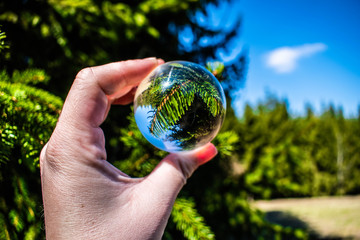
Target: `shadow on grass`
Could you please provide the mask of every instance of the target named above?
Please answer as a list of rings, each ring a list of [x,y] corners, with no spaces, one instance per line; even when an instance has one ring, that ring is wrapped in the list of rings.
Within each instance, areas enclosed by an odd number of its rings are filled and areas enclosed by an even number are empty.
[[[280,225],[284,227],[290,227],[294,229],[296,229],[296,228],[305,230],[309,235],[309,239],[313,240],[317,239],[326,240],[349,240],[354,238],[347,238],[336,236],[323,236],[319,233],[314,230],[309,224],[295,216],[289,213],[281,211],[267,211],[269,212],[265,212],[265,219],[269,222],[271,223]]]

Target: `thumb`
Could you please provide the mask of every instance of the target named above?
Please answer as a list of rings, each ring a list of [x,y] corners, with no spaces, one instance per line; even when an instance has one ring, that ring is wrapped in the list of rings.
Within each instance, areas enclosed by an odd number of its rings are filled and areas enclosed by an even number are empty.
[[[152,173],[143,179],[138,186],[138,192],[142,194],[133,195],[139,197],[141,196],[146,197],[146,201],[143,201],[144,205],[138,205],[137,209],[142,212],[146,216],[151,217],[152,221],[151,223],[146,225],[147,229],[153,227],[158,230],[152,238],[161,238],[161,234],[163,233],[170,215],[172,207],[179,192],[186,182],[186,181],[196,169],[199,166],[212,159],[217,153],[217,148],[212,144],[210,143],[199,149],[185,153],[174,153],[170,154],[159,163]]]
[[[161,189],[162,193],[167,195],[168,197],[172,196],[175,197],[184,185],[186,181],[193,173],[199,166],[209,161],[216,156],[217,152],[216,147],[211,143],[209,143],[204,146],[200,148],[193,151],[182,153],[172,153],[162,160],[149,176],[146,178],[150,181],[152,186],[157,189]]]

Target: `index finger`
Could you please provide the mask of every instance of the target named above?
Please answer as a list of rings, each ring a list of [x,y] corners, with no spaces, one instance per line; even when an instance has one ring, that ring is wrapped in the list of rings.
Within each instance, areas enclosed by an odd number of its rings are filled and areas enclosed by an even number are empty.
[[[147,59],[116,62],[100,66],[83,69],[76,77],[64,104],[62,112],[58,124],[65,124],[68,126],[73,126],[78,129],[80,128],[97,127],[103,122],[110,106],[113,101],[127,94],[131,89],[139,84],[161,61],[155,58],[147,58]]]

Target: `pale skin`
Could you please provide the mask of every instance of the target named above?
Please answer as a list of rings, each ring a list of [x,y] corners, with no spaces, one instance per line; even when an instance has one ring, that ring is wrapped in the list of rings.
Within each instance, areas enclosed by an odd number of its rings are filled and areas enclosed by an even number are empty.
[[[95,67],[87,68],[78,73],[66,99],[56,127],[49,141],[43,149],[40,158],[40,164],[46,235],[48,239],[161,239],[172,209],[176,197],[186,181],[199,166],[212,159],[217,153],[215,146],[210,143],[200,149],[184,154],[170,154],[158,164],[152,173],[143,178],[131,178],[106,161],[105,138],[102,130],[99,126],[106,118],[112,104],[128,104],[132,102],[135,88],[157,65],[162,64],[163,60],[148,58],[149,59],[123,61]]]

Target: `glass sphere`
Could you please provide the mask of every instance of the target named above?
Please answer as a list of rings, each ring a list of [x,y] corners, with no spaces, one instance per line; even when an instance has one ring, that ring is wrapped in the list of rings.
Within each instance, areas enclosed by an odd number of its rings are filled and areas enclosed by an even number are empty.
[[[173,61],[160,65],[149,74],[140,84],[135,94],[134,104],[135,120],[141,132],[146,139],[157,148],[170,152],[190,151],[204,145],[212,140],[219,131],[225,117],[226,107],[226,100],[224,92],[219,82],[208,70],[197,64],[184,61]]]

